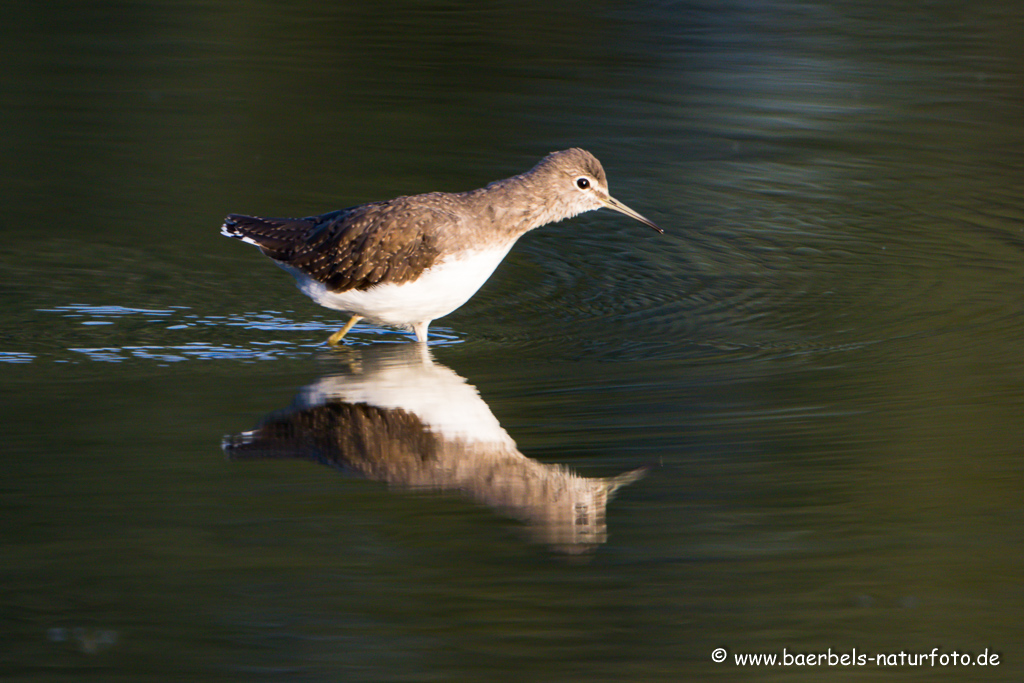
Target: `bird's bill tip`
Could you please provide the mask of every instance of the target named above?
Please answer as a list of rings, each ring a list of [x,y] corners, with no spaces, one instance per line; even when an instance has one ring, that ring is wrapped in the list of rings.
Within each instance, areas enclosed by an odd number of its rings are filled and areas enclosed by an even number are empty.
[[[664,234],[664,231],[654,223],[642,215],[626,206],[626,205],[610,196],[602,197],[604,205],[608,208],[616,211],[632,218],[650,227],[659,233]]]

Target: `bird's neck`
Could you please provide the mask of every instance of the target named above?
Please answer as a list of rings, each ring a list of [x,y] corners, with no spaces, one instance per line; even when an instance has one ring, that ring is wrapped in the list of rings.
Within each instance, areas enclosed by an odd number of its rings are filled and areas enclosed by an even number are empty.
[[[514,240],[531,230],[549,223],[558,221],[573,215],[566,207],[543,197],[531,173],[526,173],[494,182],[483,188],[465,193],[461,196],[473,213],[482,220],[481,228],[498,235]]]

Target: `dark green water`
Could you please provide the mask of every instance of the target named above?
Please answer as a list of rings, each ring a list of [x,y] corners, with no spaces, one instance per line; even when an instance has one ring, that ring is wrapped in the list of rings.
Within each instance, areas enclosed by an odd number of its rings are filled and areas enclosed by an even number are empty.
[[[0,326],[0,406],[4,419],[0,497],[0,680],[139,680],[371,681],[1020,680],[1024,675],[1024,464],[1024,63],[1022,6],[988,3],[686,3],[380,4],[51,3],[8,8],[0,33],[0,197],[4,202]],[[586,147],[604,162],[614,195],[666,228],[665,237],[605,211],[528,234],[473,300],[433,326],[432,359],[410,358],[405,335],[359,326],[342,351],[322,344],[340,320],[301,296],[287,276],[248,247],[217,235],[224,213],[305,215],[412,192],[470,189],[527,169],[549,150]],[[997,666],[736,666],[732,654],[826,652],[998,652]],[[645,467],[646,474],[591,510],[512,493],[535,481],[581,487]],[[270,417],[304,424],[267,458],[227,457],[220,446]],[[430,412],[494,436],[482,445],[422,434]],[[330,385],[336,395],[317,404],[310,392]]]

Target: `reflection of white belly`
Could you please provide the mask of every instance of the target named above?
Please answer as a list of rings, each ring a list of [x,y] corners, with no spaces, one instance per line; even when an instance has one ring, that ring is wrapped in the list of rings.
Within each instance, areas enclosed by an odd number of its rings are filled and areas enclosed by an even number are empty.
[[[390,410],[398,409],[417,417],[426,429],[448,442],[457,441],[468,444],[489,445],[491,449],[505,448],[509,457],[525,458],[515,450],[515,443],[502,427],[474,387],[445,366],[435,364],[424,353],[424,361],[414,362],[409,355],[392,354],[381,357],[385,362],[365,368],[365,374],[328,376],[305,388],[301,395],[303,409],[329,402],[342,402],[350,404],[364,404]]]
[[[375,322],[401,327],[420,322],[428,322],[452,312],[466,302],[485,282],[511,248],[511,242],[497,249],[485,251],[465,252],[455,257],[450,257],[423,272],[417,280],[398,284],[380,284],[366,290],[328,291],[327,287],[295,269],[279,263],[283,268],[295,277],[300,290],[321,305],[350,314],[356,314]]]

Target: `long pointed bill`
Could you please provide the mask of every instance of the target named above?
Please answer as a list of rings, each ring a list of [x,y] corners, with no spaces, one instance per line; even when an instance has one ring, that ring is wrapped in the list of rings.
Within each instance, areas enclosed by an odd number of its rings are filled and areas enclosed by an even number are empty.
[[[605,207],[614,210],[632,218],[647,225],[660,233],[664,234],[663,230],[651,221],[622,203],[610,196],[605,196],[600,198]]]

